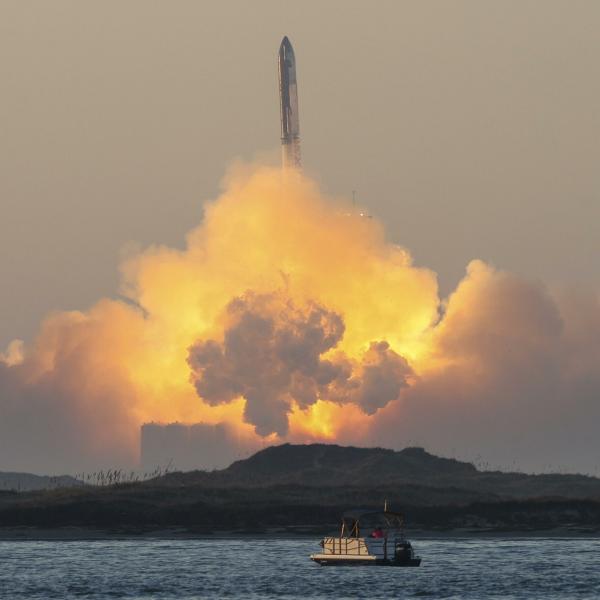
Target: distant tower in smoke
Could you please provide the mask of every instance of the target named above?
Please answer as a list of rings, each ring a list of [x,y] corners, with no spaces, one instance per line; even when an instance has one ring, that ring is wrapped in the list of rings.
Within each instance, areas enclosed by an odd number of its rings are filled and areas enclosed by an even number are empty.
[[[301,159],[299,129],[298,101],[295,59],[293,48],[288,38],[284,37],[280,45],[278,62],[279,72],[279,80],[281,119],[282,163],[284,168],[301,168]]]

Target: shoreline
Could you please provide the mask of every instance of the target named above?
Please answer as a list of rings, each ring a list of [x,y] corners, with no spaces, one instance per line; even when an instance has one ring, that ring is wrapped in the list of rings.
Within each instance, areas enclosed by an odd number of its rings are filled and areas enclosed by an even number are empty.
[[[0,542],[33,541],[101,541],[172,540],[209,540],[278,539],[318,539],[330,533],[326,531],[317,532],[271,531],[262,532],[242,531],[234,531],[194,532],[182,529],[162,529],[143,531],[110,530],[79,527],[49,528],[22,527],[0,528]],[[460,539],[493,538],[500,539],[523,538],[600,538],[600,530],[579,528],[556,528],[545,530],[486,530],[464,529],[442,530],[406,530],[407,537],[412,540],[443,539]]]

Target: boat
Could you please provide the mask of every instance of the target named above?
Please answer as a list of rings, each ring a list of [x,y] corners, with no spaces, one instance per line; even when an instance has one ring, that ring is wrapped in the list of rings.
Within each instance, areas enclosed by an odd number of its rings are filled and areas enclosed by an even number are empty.
[[[341,530],[339,536],[324,537],[320,543],[322,551],[310,555],[310,559],[322,566],[346,565],[420,566],[421,558],[415,555],[412,545],[406,538],[403,531],[404,519],[402,514],[387,510],[387,502],[383,511],[361,510],[354,510],[344,513],[341,523]]]

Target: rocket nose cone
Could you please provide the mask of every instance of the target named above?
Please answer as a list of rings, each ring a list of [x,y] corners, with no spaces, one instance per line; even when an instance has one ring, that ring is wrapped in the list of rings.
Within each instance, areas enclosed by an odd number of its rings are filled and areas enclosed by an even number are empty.
[[[280,45],[280,53],[282,52],[286,52],[292,49],[291,43],[290,42],[287,36],[284,36],[284,37]]]

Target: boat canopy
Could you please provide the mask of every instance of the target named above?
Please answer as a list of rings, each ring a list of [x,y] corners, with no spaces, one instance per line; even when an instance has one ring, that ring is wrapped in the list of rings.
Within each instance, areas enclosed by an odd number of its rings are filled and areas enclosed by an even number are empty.
[[[342,536],[359,537],[360,530],[380,528],[389,529],[401,529],[404,523],[404,516],[400,513],[386,510],[380,511],[374,511],[371,509],[354,509],[344,513],[342,519]]]

